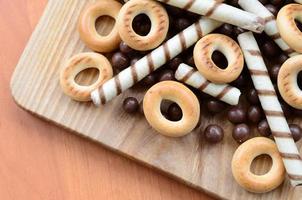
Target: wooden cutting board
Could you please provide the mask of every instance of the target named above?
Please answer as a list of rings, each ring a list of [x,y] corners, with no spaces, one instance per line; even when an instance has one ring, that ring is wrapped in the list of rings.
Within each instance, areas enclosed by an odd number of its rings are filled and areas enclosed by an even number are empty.
[[[80,103],[73,101],[62,93],[59,84],[59,72],[64,62],[73,55],[85,51],[89,51],[81,41],[76,28],[77,19],[81,11],[89,1],[77,0],[50,0],[46,8],[45,12],[25,49],[15,70],[11,83],[11,92],[17,104],[36,115],[83,136],[93,140],[115,151],[175,178],[193,187],[207,192],[219,198],[230,199],[301,199],[302,195],[301,188],[292,189],[287,179],[280,187],[272,192],[264,194],[254,194],[247,192],[237,185],[231,174],[231,158],[238,145],[231,137],[232,125],[225,120],[224,114],[214,117],[206,113],[202,113],[201,125],[192,133],[185,137],[178,139],[163,137],[150,128],[143,116],[139,114],[132,116],[122,112],[122,101],[124,97],[131,95],[142,99],[144,90],[138,87],[131,89],[101,108],[97,108],[91,103]],[[204,142],[200,133],[209,123],[218,123],[224,127],[225,137],[222,143],[215,145],[210,145]],[[256,159],[253,170],[260,173],[270,166],[269,158]],[[79,76],[79,82],[84,84],[90,82],[96,77],[96,73],[91,70]],[[99,25],[99,32],[108,32],[113,23],[109,18],[104,18]],[[295,123],[301,123],[301,119],[295,119]],[[299,145],[301,151],[301,141]]]

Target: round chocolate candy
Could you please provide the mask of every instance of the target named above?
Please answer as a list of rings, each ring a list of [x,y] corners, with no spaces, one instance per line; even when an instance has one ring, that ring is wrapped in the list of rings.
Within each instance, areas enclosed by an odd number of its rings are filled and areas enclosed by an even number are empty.
[[[204,134],[205,140],[211,143],[217,143],[223,140],[224,135],[224,131],[223,131],[222,127],[218,126],[220,125],[212,124],[214,125],[208,125],[204,131]]]
[[[222,102],[217,100],[211,99],[207,101],[206,105],[209,112],[214,113],[218,113],[222,112],[225,108],[225,104]]]
[[[117,52],[115,53],[114,53],[111,59],[112,65],[115,68],[119,70],[123,70],[124,69],[130,65],[130,61],[127,55],[126,55],[121,52]]]
[[[281,65],[280,64],[276,64],[270,68],[269,73],[270,71],[270,76],[272,81],[275,82],[277,81],[279,71],[281,67]]]
[[[258,104],[259,104],[259,99],[258,94],[256,90],[256,89],[253,88],[251,89],[247,92],[247,98],[250,103],[255,105]]]
[[[248,115],[247,113],[249,121],[253,123],[257,123],[261,120],[262,116],[262,111],[260,107],[258,106],[250,106],[248,110]]]
[[[146,86],[150,86],[154,85],[157,81],[157,78],[156,73],[152,72],[154,73],[152,73],[148,75],[144,78],[141,80],[141,83]]]
[[[220,27],[219,31],[220,33],[225,35],[232,36],[234,27],[233,26],[233,25],[228,24],[224,24]]]
[[[169,68],[175,71],[182,62],[183,64],[183,59],[180,57],[176,57],[172,59],[167,63],[169,64],[167,64]]]
[[[301,127],[295,124],[289,124],[289,127],[293,138],[295,142],[299,141],[301,139],[302,135],[302,131]]]
[[[244,87],[246,84],[246,79],[243,74],[240,74],[240,75],[236,80],[232,82],[232,86],[233,85],[240,88]]]
[[[174,72],[171,70],[165,69],[167,70],[164,70],[160,73],[159,78],[159,82],[163,81],[174,80],[175,80],[174,76]]]
[[[262,46],[262,51],[266,56],[271,57],[277,56],[277,55],[279,52],[279,50],[277,46],[271,41],[266,41]]]
[[[266,137],[270,136],[271,134],[270,128],[268,124],[267,120],[263,120],[259,122],[258,127],[257,126],[260,135]]]
[[[239,124],[235,126],[232,133],[232,137],[239,143],[243,143],[244,142],[250,138],[250,127],[249,129],[248,125],[244,124]]]
[[[191,24],[190,20],[180,17],[182,18],[179,18],[174,21],[175,27],[178,31],[181,31],[185,29],[189,26],[191,25]]]
[[[124,42],[122,41],[119,46],[120,51],[125,54],[130,55],[128,54],[132,54],[136,51],[133,49]]]
[[[177,121],[181,120],[182,116],[182,111],[180,107],[175,103],[172,103],[169,107],[167,113],[168,119],[172,121]]]
[[[238,106],[233,106],[228,112],[228,120],[231,122],[235,124],[242,123],[246,121],[246,114],[247,116],[245,109],[242,108]]]
[[[139,103],[137,99],[133,97],[130,97],[126,98],[123,102],[123,106],[124,110],[128,113],[136,113],[134,112],[138,111],[139,107]]]

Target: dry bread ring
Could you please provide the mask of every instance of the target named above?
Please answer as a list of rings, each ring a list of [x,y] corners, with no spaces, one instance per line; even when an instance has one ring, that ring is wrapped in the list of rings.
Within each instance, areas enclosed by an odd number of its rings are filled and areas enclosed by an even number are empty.
[[[150,125],[156,130],[160,133],[166,136],[175,137],[180,137],[185,135],[191,132],[196,126],[199,120],[200,112],[200,107],[199,102],[197,98],[192,91],[182,84],[174,81],[165,81],[158,83],[149,89],[145,95],[143,102],[143,108],[145,116]],[[182,110],[183,115],[181,120],[177,121],[170,121],[163,116],[161,112],[160,107],[161,103],[163,99],[172,101],[178,104]]]
[[[233,156],[232,161],[232,172],[234,177],[238,184],[248,191],[258,193],[264,193],[272,190],[279,186],[283,181],[285,177],[285,169],[282,160],[282,158],[279,153],[276,144],[271,140],[267,138],[263,137],[255,137],[255,138],[248,140],[238,147]],[[258,156],[265,154],[269,155],[272,159],[272,165],[270,170],[266,174],[262,175],[258,175],[254,174],[250,171],[250,167],[254,159]]]
[[[66,63],[66,67],[63,68],[60,74],[60,84],[65,94],[69,96],[73,99],[79,101],[91,101],[90,94],[91,92],[96,89],[100,86],[106,81],[113,77],[113,73],[112,68],[110,63],[105,56],[95,53],[81,53],[74,56]],[[95,68],[99,70],[99,76],[97,80],[92,84],[88,86],[83,86],[76,83],[75,79],[78,73],[89,68]]]
[[[80,34],[80,37],[85,44],[90,48],[95,51],[100,52],[111,52],[117,48],[121,40],[119,35],[117,26],[115,24],[114,26],[109,34],[105,36],[100,35],[97,31],[95,25],[97,19],[102,16],[109,16],[115,19],[115,21],[118,16],[118,14],[122,6],[123,5],[114,0],[102,0],[88,5],[83,11],[80,16],[78,24],[78,30]]]
[[[221,34],[209,34],[198,41],[194,48],[193,57],[194,55],[194,61],[198,70],[205,78],[214,83],[229,83],[235,80],[240,74],[243,68],[244,62],[243,55],[241,50],[237,43],[231,38]],[[212,57],[213,52],[217,50],[224,54],[227,59],[228,63],[227,68],[223,69],[220,68],[213,62]]]
[[[297,26],[295,22],[295,20],[297,20],[302,23],[302,5],[300,4],[289,4],[285,6],[278,12],[277,21],[277,23],[280,34],[282,38],[291,48],[300,53],[302,53],[302,33]]]
[[[280,93],[282,97],[288,104],[297,109],[302,109],[302,91],[298,85],[297,81],[297,77],[299,72],[302,71],[302,55],[298,55],[288,59],[288,60],[284,62],[280,69],[278,76],[278,88]]]
[[[161,4],[151,0],[131,0],[126,3],[121,9],[117,20],[117,24],[121,38],[128,45],[134,49],[142,51],[149,50],[153,49],[160,45],[165,39],[168,31],[169,24],[169,20],[168,15],[166,11]],[[151,27],[150,31],[146,36],[142,36],[138,34],[133,30],[132,23],[133,19],[140,14],[144,14],[148,16],[151,22]]]

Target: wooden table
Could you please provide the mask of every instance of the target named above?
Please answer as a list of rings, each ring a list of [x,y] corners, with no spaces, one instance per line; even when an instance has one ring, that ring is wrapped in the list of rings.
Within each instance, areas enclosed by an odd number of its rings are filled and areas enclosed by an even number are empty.
[[[9,82],[14,69],[30,35],[43,11],[43,9],[47,2],[46,0],[0,0],[0,78],[1,82],[0,87],[0,193],[0,199],[4,200],[9,199],[70,199],[161,199],[169,200],[186,199],[211,199],[210,197],[138,164],[109,151],[100,146],[39,119],[17,107],[10,94]]]

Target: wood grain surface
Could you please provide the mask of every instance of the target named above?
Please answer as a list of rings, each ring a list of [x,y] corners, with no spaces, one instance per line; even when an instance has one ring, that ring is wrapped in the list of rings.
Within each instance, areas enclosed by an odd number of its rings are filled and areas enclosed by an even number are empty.
[[[78,103],[65,96],[60,89],[58,78],[59,72],[66,60],[78,52],[89,51],[80,40],[76,28],[76,23],[80,12],[89,1],[75,0],[50,0],[45,13],[33,34],[16,68],[11,84],[12,94],[19,105],[33,113],[66,128],[100,143],[114,151],[136,160],[167,174],[191,186],[225,199],[295,199],[301,197],[301,192],[290,187],[288,179],[275,191],[261,195],[249,193],[240,188],[232,177],[230,167],[232,155],[238,145],[231,137],[232,124],[224,120],[223,113],[215,118],[203,112],[200,127],[187,136],[180,139],[164,138],[152,130],[143,117],[139,114],[131,116],[122,112],[121,101],[125,96],[134,95],[141,99],[144,92],[141,88],[137,87],[128,91],[103,107],[97,108],[90,103]],[[113,163],[108,156],[102,154],[95,150],[98,146],[86,141],[95,151],[87,151],[81,141],[75,142],[74,146],[68,147],[74,144],[67,139],[62,138],[51,132],[51,140],[37,127],[36,132],[25,134],[30,145],[25,147],[21,144],[16,145],[14,139],[9,143],[6,139],[5,143],[11,144],[17,148],[13,153],[18,161],[12,160],[7,169],[15,167],[14,163],[19,161],[21,157],[28,162],[35,163],[38,157],[45,166],[33,165],[36,170],[32,171],[26,165],[16,176],[16,180],[20,181],[19,176],[29,175],[29,179],[23,179],[30,185],[32,177],[39,177],[43,179],[46,187],[54,187],[54,185],[59,184],[55,191],[47,194],[55,198],[70,197],[94,198],[100,191],[104,191],[103,198],[118,198],[120,194],[127,199],[167,199],[164,193],[168,192],[168,196],[174,199],[195,198],[195,196],[183,197],[186,193],[177,188],[166,189],[158,180],[150,179],[145,174],[128,176],[124,178],[120,173],[127,171],[120,165],[113,173],[111,170]],[[202,140],[200,132],[208,123],[218,123],[224,127],[227,134],[222,143],[215,145],[210,145]],[[50,156],[46,151],[38,150],[39,144],[45,148],[46,144],[36,140],[36,135],[43,137],[51,144]],[[256,172],[264,171],[269,165],[268,159],[261,159],[253,167]],[[85,83],[94,78],[92,71],[79,79]],[[116,189],[115,181],[106,187],[107,183],[114,180],[121,184],[124,189]],[[131,195],[129,187],[144,191],[135,193],[136,197]],[[154,181],[158,184],[148,195],[147,190]],[[108,32],[108,26],[101,26],[100,32]],[[101,170],[102,163],[106,163],[105,168],[110,168],[106,172]],[[196,198],[204,198],[190,190],[187,195],[196,194]],[[87,194],[79,187],[83,185],[87,187]],[[14,156],[7,156],[7,151],[2,151],[8,160]],[[80,151],[82,157],[74,153],[75,149]],[[24,154],[30,149],[34,150],[32,154]],[[61,144],[65,149],[53,148]],[[77,138],[66,133],[66,138]],[[57,196],[60,190],[66,196]],[[131,171],[135,169],[136,164],[131,164]],[[27,126],[23,119],[19,125]],[[105,19],[104,23],[109,24],[109,20]],[[298,119],[294,120],[298,123],[302,121]],[[82,158],[86,162],[79,162]],[[62,167],[61,171],[56,169]],[[49,179],[55,183],[50,183]]]
[[[107,199],[120,200],[131,199],[135,200],[148,199],[162,199],[166,200],[173,199],[207,200],[212,198],[198,191],[188,187],[139,164],[110,151],[96,144],[39,119],[26,112],[17,106],[10,94],[9,84],[12,73],[23,50],[47,2],[46,0],[0,0],[0,78],[1,82],[0,87],[0,200],[9,200],[29,199],[34,200],[48,200]]]

